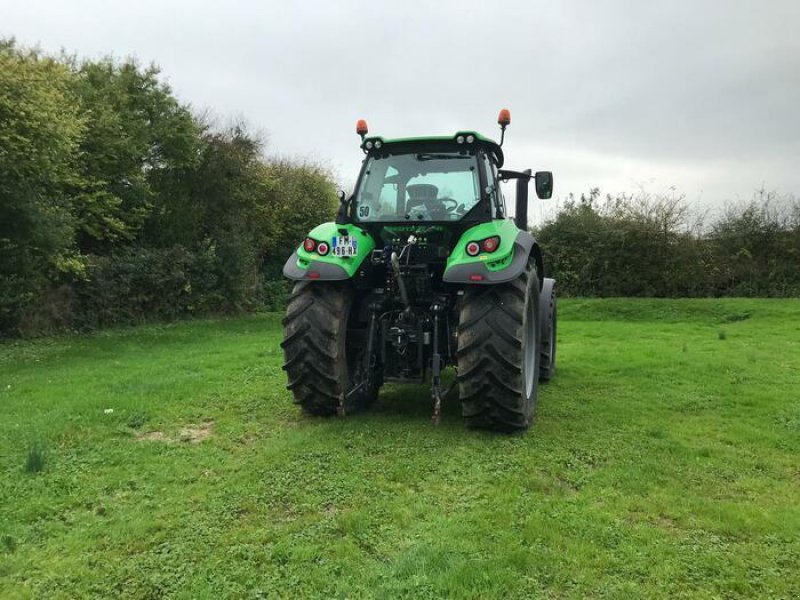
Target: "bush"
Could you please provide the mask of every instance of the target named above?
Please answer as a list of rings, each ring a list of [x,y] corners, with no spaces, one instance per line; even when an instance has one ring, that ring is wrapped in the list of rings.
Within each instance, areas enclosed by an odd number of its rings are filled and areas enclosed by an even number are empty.
[[[712,286],[715,295],[760,296],[800,296],[800,223],[797,217],[799,204],[791,198],[780,198],[773,192],[760,190],[750,202],[728,208],[721,219],[713,225],[711,232],[706,239],[714,265]]]
[[[264,283],[264,309],[268,311],[285,311],[287,300],[293,283],[284,279],[268,281]]]
[[[728,208],[723,217],[708,230],[704,229],[702,220],[693,221],[681,196],[653,196],[643,192],[637,195],[601,198],[597,189],[577,200],[571,197],[552,220],[537,230],[537,236],[544,249],[547,274],[558,279],[560,292],[569,296],[647,296],[670,297],[721,296],[792,296],[800,293],[800,209],[792,197],[780,198],[762,191],[749,203]]]
[[[93,257],[89,265],[87,278],[74,284],[76,303],[72,320],[74,328],[85,330],[117,324],[134,324],[154,319],[170,320],[189,315],[226,311],[226,298],[217,291],[221,262],[210,245],[193,252],[179,246],[166,249],[135,248],[125,250],[108,257]]]
[[[688,215],[681,197],[660,197],[642,193],[636,196],[602,197],[596,189],[578,199],[570,198],[555,218],[538,230],[538,237],[544,248],[546,269],[559,280],[559,289],[567,295],[584,296],[665,296],[686,295],[692,292],[699,261],[698,248],[688,228]]]

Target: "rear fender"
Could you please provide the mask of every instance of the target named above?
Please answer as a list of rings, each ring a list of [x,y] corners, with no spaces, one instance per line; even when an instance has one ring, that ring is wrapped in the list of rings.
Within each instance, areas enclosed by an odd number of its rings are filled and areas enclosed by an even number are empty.
[[[488,285],[503,283],[514,280],[526,269],[529,257],[535,257],[541,278],[541,259],[535,239],[529,232],[519,230],[511,221],[496,221],[477,226],[465,232],[451,255],[443,277],[444,283]],[[466,254],[465,247],[471,241],[477,241],[497,234],[501,239],[501,244],[497,251],[490,254],[483,253],[471,258]]]
[[[353,277],[363,262],[371,253],[375,246],[374,240],[367,232],[352,224],[338,224],[331,222],[319,225],[310,232],[307,236],[318,242],[325,242],[330,247],[327,255],[321,255],[317,252],[307,252],[302,244],[295,250],[286,262],[283,269],[283,274],[286,278],[294,280],[309,280],[332,281],[349,279]],[[354,240],[357,253],[353,256],[335,256],[334,251],[336,240],[341,236],[348,236]]]

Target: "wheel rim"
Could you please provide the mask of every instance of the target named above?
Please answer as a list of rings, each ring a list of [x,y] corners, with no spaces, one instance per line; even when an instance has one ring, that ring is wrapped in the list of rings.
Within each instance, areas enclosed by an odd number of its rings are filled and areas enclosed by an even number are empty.
[[[536,354],[538,350],[535,343],[536,337],[536,325],[534,311],[534,303],[529,300],[526,303],[526,310],[523,337],[524,356],[523,373],[525,388],[525,395],[526,399],[530,398],[532,394],[536,375]]]

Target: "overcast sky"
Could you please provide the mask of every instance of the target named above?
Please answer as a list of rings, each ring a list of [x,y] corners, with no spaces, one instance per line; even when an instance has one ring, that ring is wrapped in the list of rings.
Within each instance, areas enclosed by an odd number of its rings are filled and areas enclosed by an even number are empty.
[[[361,158],[354,126],[357,118],[367,118],[371,133],[389,136],[448,134],[471,128],[495,137],[497,110],[508,106],[513,117],[504,148],[508,167],[554,171],[556,198],[598,187],[604,192],[632,191],[642,185],[654,193],[674,188],[694,204],[717,207],[726,201],[747,198],[760,186],[800,196],[800,0],[647,2],[621,1],[429,2],[238,0],[206,6],[196,1],[0,1],[0,36],[15,36],[21,44],[97,57],[110,53],[159,64],[178,96],[198,110],[210,109],[224,119],[240,117],[269,136],[270,152],[316,160],[330,167],[343,184],[354,180]]]

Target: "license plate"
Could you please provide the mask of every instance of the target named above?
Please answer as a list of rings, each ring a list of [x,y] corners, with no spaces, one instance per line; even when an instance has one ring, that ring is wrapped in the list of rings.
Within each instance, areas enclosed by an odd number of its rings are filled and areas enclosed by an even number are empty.
[[[356,255],[358,246],[357,241],[355,238],[348,236],[337,236],[332,239],[332,255],[340,257],[351,257]]]

